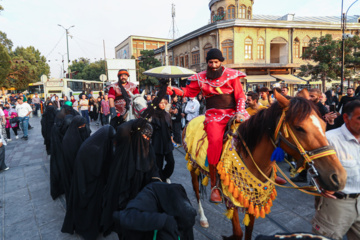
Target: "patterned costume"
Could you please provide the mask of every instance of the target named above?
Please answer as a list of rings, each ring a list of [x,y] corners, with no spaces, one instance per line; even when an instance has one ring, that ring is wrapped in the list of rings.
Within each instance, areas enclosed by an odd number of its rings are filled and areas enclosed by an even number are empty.
[[[126,114],[126,103],[123,96],[122,95],[121,90],[119,86],[119,83],[115,83],[110,86],[108,97],[114,99],[114,100],[116,111],[121,116],[122,116]],[[134,94],[139,94],[139,92],[137,88],[136,89],[136,84],[131,82],[127,82],[126,85],[124,85],[125,90],[129,93]]]
[[[245,109],[245,104],[246,98],[241,84],[240,79],[246,76],[245,74],[239,71],[223,67],[223,73],[221,77],[213,80],[207,79],[206,75],[206,71],[201,72],[189,78],[191,82],[187,87],[182,89],[185,92],[179,92],[179,90],[174,88],[176,94],[185,96],[186,97],[196,97],[199,93],[201,91],[206,100],[206,108],[204,125],[204,129],[207,133],[209,144],[207,151],[208,162],[211,164],[216,165],[219,161],[222,150],[223,141],[223,137],[226,125],[233,116],[238,113],[243,114],[246,119],[250,117],[249,116]]]

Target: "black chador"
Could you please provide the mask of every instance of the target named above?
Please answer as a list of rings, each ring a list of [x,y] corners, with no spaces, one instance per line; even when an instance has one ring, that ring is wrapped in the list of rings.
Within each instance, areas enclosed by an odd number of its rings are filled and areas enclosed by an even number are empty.
[[[123,231],[121,240],[124,239],[146,239],[169,240],[176,240],[180,239],[185,240],[194,240],[193,227],[195,223],[196,210],[192,206],[182,185],[178,184],[170,184],[158,182],[147,185],[127,206],[126,209],[119,212],[115,212],[113,215],[117,222],[121,227]]]
[[[101,224],[105,235],[109,234],[113,230],[118,232],[118,229],[114,225],[112,216],[113,212],[125,208],[128,202],[136,196],[141,190],[145,186],[152,181],[153,178],[159,179],[158,170],[155,161],[155,155],[152,147],[150,143],[151,136],[153,131],[150,123],[144,119],[140,118],[141,119],[134,120],[124,123],[118,127],[116,137],[116,147],[114,160],[111,166],[107,185],[104,194],[102,219]]]
[[[87,240],[95,240],[98,236],[100,232],[100,221],[102,209],[102,202],[104,189],[106,184],[113,153],[113,138],[115,137],[116,133],[113,127],[108,125],[101,128],[83,142],[77,154],[74,166],[73,175],[69,198],[67,204],[67,210],[62,229],[61,232],[73,234],[75,232]]]
[[[56,110],[54,106],[50,105],[48,105],[45,110],[45,111],[42,116],[41,123],[41,129],[42,135],[44,139],[44,143],[46,147],[47,154],[50,155],[51,153],[51,138],[52,128],[54,125],[54,123],[57,111]]]
[[[62,144],[63,138],[72,120],[76,115],[75,111],[70,106],[64,105],[62,109],[57,113],[51,135],[51,147],[50,170],[50,191],[51,195],[54,200],[58,197],[64,193],[64,189],[62,185],[61,174],[61,166],[64,160],[63,149]]]
[[[86,125],[87,122],[86,119],[81,116],[75,116],[72,121],[66,132],[62,142],[63,150],[63,164],[60,165],[61,175],[61,181],[65,192],[66,200],[68,201],[73,172],[74,163],[78,152],[83,142],[90,136],[90,132]]]

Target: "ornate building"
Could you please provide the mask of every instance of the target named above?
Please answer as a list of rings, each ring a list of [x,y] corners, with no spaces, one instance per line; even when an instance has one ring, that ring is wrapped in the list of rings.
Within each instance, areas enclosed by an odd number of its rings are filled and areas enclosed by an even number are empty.
[[[302,54],[308,46],[310,39],[314,37],[320,37],[330,33],[336,39],[341,39],[341,17],[298,17],[294,14],[287,14],[282,16],[264,15],[253,15],[253,8],[256,3],[252,0],[211,0],[209,4],[210,14],[210,23],[173,41],[168,44],[168,50],[169,64],[186,67],[198,71],[206,69],[206,52],[215,47],[221,49],[226,59],[224,63],[226,67],[242,70],[248,74],[247,82],[270,86],[270,82],[281,82],[287,84],[297,84],[306,83],[295,76],[300,65],[305,64],[309,61],[302,59]],[[360,31],[359,16],[348,16],[347,32],[358,36]],[[155,49],[156,56],[165,63],[165,47]]]

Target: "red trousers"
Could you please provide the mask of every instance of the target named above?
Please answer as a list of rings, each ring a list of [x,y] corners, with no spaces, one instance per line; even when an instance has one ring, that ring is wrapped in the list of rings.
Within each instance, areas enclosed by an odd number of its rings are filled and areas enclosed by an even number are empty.
[[[223,137],[225,130],[227,124],[230,119],[231,118],[227,116],[222,119],[223,120],[217,121],[205,121],[204,128],[207,134],[208,142],[207,156],[209,165],[210,164],[215,165],[219,162],[221,156],[223,145]]]

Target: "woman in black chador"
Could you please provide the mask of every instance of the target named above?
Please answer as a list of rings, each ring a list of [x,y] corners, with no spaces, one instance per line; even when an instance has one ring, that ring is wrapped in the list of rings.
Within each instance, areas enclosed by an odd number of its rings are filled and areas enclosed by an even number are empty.
[[[158,105],[152,118],[151,124],[152,124],[154,131],[152,138],[152,145],[155,151],[157,167],[159,168],[159,173],[162,181],[170,181],[169,179],[172,174],[174,170],[174,159],[172,151],[173,151],[174,147],[171,140],[171,127],[172,123],[170,114],[165,111],[166,101],[165,99],[162,99]],[[164,168],[164,160],[167,162]]]
[[[54,123],[57,112],[56,108],[55,108],[51,102],[49,102],[45,109],[45,111],[42,116],[41,123],[41,129],[42,135],[44,139],[44,143],[46,147],[47,154],[50,155],[51,153],[51,138],[52,128],[54,125]]]

